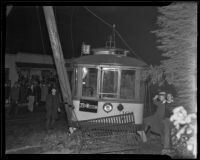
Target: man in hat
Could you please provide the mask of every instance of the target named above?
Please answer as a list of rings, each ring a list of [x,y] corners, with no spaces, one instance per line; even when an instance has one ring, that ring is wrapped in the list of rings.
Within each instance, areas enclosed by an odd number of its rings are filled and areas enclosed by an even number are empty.
[[[149,131],[151,131],[160,135],[162,140],[163,140],[164,134],[164,127],[162,121],[164,119],[165,113],[166,93],[162,91],[160,91],[158,96],[157,94],[153,99],[153,103],[157,106],[157,109],[155,113],[151,116],[145,118],[144,121],[146,135],[148,132]]]
[[[12,88],[11,89],[10,93],[11,107],[9,108],[8,115],[9,117],[12,113],[13,112],[14,112],[14,116],[16,116],[18,113],[18,108],[19,94],[19,86],[18,82],[15,82]]]
[[[46,129],[48,130],[49,128],[53,128],[53,126],[57,118],[57,113],[60,103],[59,95],[57,89],[58,88],[54,85],[51,89],[51,92],[47,95],[46,102],[46,120],[47,118],[46,125]]]
[[[167,98],[165,108],[165,114],[164,118],[162,122],[164,126],[164,138],[163,136],[164,144],[163,142],[164,146],[162,152],[162,154],[167,154],[171,152],[171,148],[170,141],[171,130],[173,126],[173,124],[170,120],[170,118],[173,113],[172,113],[174,108],[176,107],[175,102],[174,102],[172,93],[167,93]]]

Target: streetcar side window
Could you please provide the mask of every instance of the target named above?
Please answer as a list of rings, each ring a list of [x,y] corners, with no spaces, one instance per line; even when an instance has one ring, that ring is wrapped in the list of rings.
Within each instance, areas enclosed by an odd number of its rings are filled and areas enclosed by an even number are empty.
[[[135,99],[135,71],[133,70],[122,70],[121,73],[121,79],[120,94],[120,98],[123,99]]]
[[[98,70],[95,68],[89,68],[83,67],[82,70],[82,96],[85,97],[93,97],[93,98],[97,97],[97,80]]]
[[[117,98],[118,82],[118,70],[111,69],[105,68],[103,68],[101,75],[102,75],[101,86],[101,93],[100,93],[102,98]]]
[[[78,69],[76,68],[74,69],[73,78],[73,85],[71,86],[73,86],[72,90],[73,94],[73,97],[77,97],[78,95]]]

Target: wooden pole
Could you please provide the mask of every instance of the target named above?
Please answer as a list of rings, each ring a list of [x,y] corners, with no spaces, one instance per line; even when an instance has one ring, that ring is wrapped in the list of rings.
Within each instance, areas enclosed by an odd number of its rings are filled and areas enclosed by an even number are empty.
[[[55,18],[52,6],[44,6],[43,8],[46,22],[48,30],[50,40],[52,49],[53,51],[53,58],[54,58],[57,71],[60,85],[64,102],[66,102],[70,105],[65,104],[65,110],[67,114],[68,122],[70,123],[71,121],[72,111],[69,105],[72,106],[72,97],[71,92],[68,75],[67,76],[67,71],[65,65],[65,61],[64,59],[62,50],[57,29]]]

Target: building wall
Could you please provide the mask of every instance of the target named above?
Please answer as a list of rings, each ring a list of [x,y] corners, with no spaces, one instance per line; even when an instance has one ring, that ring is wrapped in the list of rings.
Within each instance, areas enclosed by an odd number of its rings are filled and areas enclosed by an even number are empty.
[[[16,61],[19,62],[34,63],[49,64],[54,64],[52,56],[48,55],[35,54],[25,53],[18,53],[17,56]]]
[[[5,68],[9,68],[9,78],[11,81],[11,87],[14,83],[14,82],[18,80],[18,76],[15,61],[16,63],[16,55],[14,54],[6,54],[5,57]]]
[[[5,68],[9,68],[9,78],[11,81],[11,85],[13,85],[15,81],[19,80],[18,79],[18,76],[16,62],[32,63],[49,64],[54,64],[54,61],[52,56],[48,55],[34,54],[26,53],[22,53],[12,54],[6,53],[5,56]],[[36,74],[40,76],[41,78],[41,70],[51,70],[55,75],[56,71],[54,68],[32,68],[30,72],[30,75]],[[69,63],[69,60],[64,59],[66,60],[64,61]]]

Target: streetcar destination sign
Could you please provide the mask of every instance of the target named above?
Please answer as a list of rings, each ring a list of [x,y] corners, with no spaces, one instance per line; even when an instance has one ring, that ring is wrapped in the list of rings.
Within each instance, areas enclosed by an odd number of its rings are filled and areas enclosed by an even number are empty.
[[[79,107],[79,111],[90,112],[97,113],[98,103],[98,101],[86,100],[81,99],[80,102]]]

